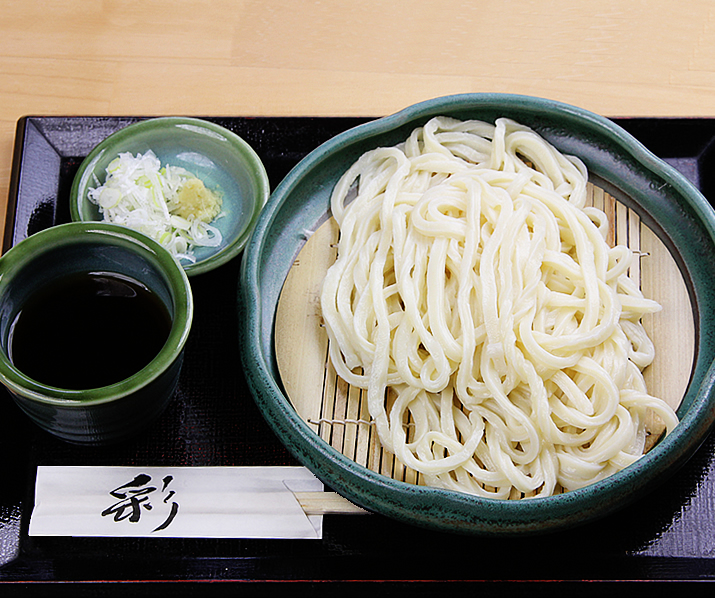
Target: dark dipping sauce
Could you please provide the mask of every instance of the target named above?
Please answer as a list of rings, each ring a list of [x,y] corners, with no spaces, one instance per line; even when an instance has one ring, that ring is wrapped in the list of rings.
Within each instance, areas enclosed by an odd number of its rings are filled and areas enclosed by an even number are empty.
[[[117,383],[135,374],[155,358],[167,340],[171,327],[171,317],[166,307],[159,297],[138,281],[126,276],[108,272],[93,272],[68,275],[50,283],[33,293],[25,303],[16,318],[10,331],[9,348],[10,358],[16,368],[29,377],[45,385],[73,390],[92,389]]]

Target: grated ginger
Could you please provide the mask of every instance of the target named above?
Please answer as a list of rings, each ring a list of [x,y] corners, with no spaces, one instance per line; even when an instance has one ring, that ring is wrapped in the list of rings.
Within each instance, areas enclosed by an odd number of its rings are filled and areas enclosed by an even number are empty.
[[[222,198],[216,193],[207,188],[202,180],[194,177],[184,182],[182,186],[178,189],[176,200],[178,205],[172,208],[171,213],[188,220],[194,218],[207,223],[212,221],[219,214],[222,204]]]

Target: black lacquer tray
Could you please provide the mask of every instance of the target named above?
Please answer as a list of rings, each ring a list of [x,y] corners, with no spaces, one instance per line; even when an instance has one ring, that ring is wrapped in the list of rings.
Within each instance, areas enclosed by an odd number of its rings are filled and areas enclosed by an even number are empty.
[[[558,534],[505,540],[451,535],[415,528],[375,515],[325,515],[323,540],[192,539],[28,537],[37,465],[212,466],[297,464],[268,426],[253,403],[241,371],[236,296],[240,257],[214,271],[191,278],[196,310],[179,387],[170,408],[150,429],[128,442],[103,448],[78,447],[59,441],[35,427],[16,407],[5,390],[0,390],[0,582],[13,583],[12,594],[23,588],[36,592],[40,583],[74,582],[72,593],[99,583],[140,583],[141,593],[151,592],[146,586],[170,583],[169,593],[178,594],[227,592],[227,584],[252,583],[250,594],[309,592],[313,595],[406,593],[438,595],[507,593],[562,594],[569,586],[647,581],[678,583],[715,581],[715,440],[712,435],[683,469],[649,496],[603,520]],[[93,117],[27,117],[18,121],[3,251],[36,231],[69,220],[68,198],[73,176],[84,156],[104,137],[139,118]],[[304,155],[337,133],[367,120],[358,118],[211,118],[246,139],[263,160],[273,188]],[[675,166],[715,202],[715,119],[613,119],[652,150]]]

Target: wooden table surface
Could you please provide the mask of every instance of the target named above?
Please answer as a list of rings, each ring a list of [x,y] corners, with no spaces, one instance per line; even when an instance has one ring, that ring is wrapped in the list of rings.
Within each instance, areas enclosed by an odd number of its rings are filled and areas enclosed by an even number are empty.
[[[156,1],[0,0],[0,227],[4,222],[16,122],[23,115],[141,115],[250,116],[254,115],[381,116],[428,98],[463,92],[503,92],[533,95],[571,103],[607,116],[715,116],[715,4],[706,0],[675,1],[571,0],[534,1],[476,0],[162,0]]]

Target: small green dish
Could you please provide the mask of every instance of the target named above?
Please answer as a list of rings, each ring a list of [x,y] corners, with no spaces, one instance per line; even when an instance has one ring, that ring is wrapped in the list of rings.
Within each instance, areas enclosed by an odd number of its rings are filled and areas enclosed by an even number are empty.
[[[627,132],[609,120],[582,109],[554,101],[518,95],[492,94],[469,94],[433,99],[338,135],[309,154],[287,176],[275,190],[260,217],[244,255],[239,286],[239,324],[246,375],[260,409],[281,440],[299,460],[329,486],[361,506],[408,523],[449,532],[489,535],[519,535],[551,532],[599,518],[640,497],[679,468],[702,443],[715,421],[715,260],[715,213],[704,197],[684,176],[655,156]],[[597,483],[561,495],[517,501],[497,500],[398,482],[364,468],[337,451],[312,431],[291,405],[282,386],[274,348],[274,321],[282,286],[296,256],[305,241],[305,231],[313,230],[328,217],[330,193],[339,177],[365,151],[402,142],[412,130],[437,115],[491,121],[506,116],[532,127],[564,153],[580,156],[599,185],[635,207],[646,224],[660,235],[683,269],[693,303],[696,332],[696,360],[689,386],[678,412],[681,421],[674,431],[634,464]]]
[[[73,182],[70,195],[70,213],[73,221],[101,221],[102,217],[97,206],[88,198],[88,190],[104,182],[108,165],[120,152],[143,153],[152,150],[163,164],[183,167],[203,181],[209,189],[220,189],[223,199],[222,216],[211,223],[221,231],[222,243],[217,247],[198,247],[194,249],[195,262],[181,261],[189,276],[207,272],[229,261],[242,251],[254,227],[259,213],[269,196],[269,183],[265,168],[255,151],[240,137],[223,127],[202,119],[183,117],[161,117],[136,122],[109,136],[92,149],[80,166]]]

